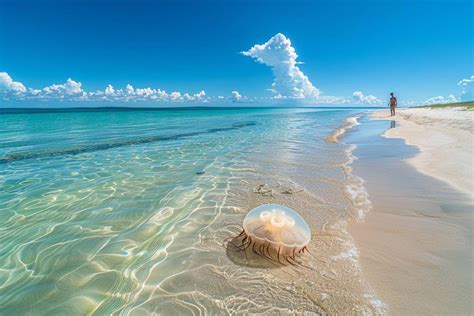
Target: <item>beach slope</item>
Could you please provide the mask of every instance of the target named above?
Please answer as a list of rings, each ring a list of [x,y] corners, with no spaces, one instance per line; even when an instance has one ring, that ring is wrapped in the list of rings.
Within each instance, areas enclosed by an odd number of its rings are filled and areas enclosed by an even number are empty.
[[[472,270],[472,229],[473,225],[472,210],[473,199],[472,142],[473,113],[468,106],[458,107],[417,108],[398,110],[395,117],[390,117],[389,110],[372,112],[367,120],[362,119],[354,133],[347,136],[344,140],[357,146],[354,155],[358,158],[352,165],[354,174],[363,178],[372,206],[371,210],[365,218],[351,226],[349,230],[360,252],[360,259],[363,272],[368,282],[383,302],[387,304],[389,315],[472,315],[472,291],[473,287]]]
[[[379,119],[392,120],[397,123],[397,127],[387,130],[383,136],[390,138],[403,138],[407,144],[419,147],[420,153],[406,161],[420,172],[446,182],[456,189],[472,197],[474,185],[473,162],[473,131],[474,113],[472,105],[468,103],[464,106],[456,107],[423,107],[398,110],[396,116],[391,117],[387,111],[376,111],[372,114]]]

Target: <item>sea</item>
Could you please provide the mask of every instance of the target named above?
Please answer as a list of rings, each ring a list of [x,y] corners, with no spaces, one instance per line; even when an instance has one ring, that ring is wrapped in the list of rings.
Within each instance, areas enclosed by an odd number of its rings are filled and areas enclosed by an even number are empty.
[[[365,280],[358,261],[358,251],[346,228],[349,223],[360,220],[371,207],[363,180],[352,173],[355,145],[345,142],[341,136],[356,123],[364,108],[191,108],[158,109],[138,108],[27,109],[0,109],[0,315],[151,315],[185,315],[201,314],[220,315],[259,313],[284,314],[383,313],[385,307]],[[239,234],[245,213],[263,203],[278,203],[293,208],[306,220],[312,231],[309,253],[301,254],[296,265],[268,261],[254,254],[233,249],[223,241]]]

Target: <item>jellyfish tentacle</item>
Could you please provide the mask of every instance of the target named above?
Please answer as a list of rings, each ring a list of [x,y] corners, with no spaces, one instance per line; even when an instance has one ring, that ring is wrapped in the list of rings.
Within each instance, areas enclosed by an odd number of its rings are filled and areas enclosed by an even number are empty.
[[[254,242],[252,246],[252,250],[255,254],[256,253],[255,248],[256,243]]]
[[[250,245],[251,243],[252,245],[253,240],[251,236],[249,236],[249,247]]]
[[[261,256],[271,261],[276,262],[281,264],[282,263],[276,260],[272,257],[270,252],[269,249],[271,245],[272,244],[266,241],[265,241],[263,245],[259,248],[259,250],[262,249],[262,251],[258,253]],[[268,254],[265,253],[265,251],[266,249]]]
[[[266,250],[269,256],[271,257],[271,254],[269,250],[271,245],[271,244],[272,243],[268,242],[268,247],[267,245]]]
[[[255,253],[261,257],[267,258],[261,251],[260,249],[263,247],[260,247],[262,246],[258,247],[256,252]]]
[[[240,234],[234,237],[229,237],[225,239],[224,238],[223,245],[224,247],[226,243],[228,243],[229,240],[235,239],[241,237],[242,235],[246,235],[246,233],[244,229],[242,228],[241,232],[239,233]]]
[[[250,236],[248,235],[246,235],[244,239],[245,239],[245,242],[242,243],[242,250],[244,251],[249,247],[252,242],[252,240]]]
[[[302,262],[298,261],[297,259],[293,258],[290,256],[286,256],[286,261],[295,266],[298,265],[303,267]]]
[[[287,262],[294,266],[295,266],[295,263],[291,262],[288,258],[289,257],[285,255],[284,258]]]
[[[289,208],[281,205],[271,204],[265,204],[252,210],[245,216],[243,227],[236,232],[236,236],[225,240],[224,245],[230,249],[245,251],[246,258],[249,247],[253,253],[284,265],[292,264],[290,265],[301,264],[300,259],[301,254],[308,251],[307,244],[312,236],[309,227],[304,221],[296,212]],[[237,230],[235,226],[233,229]]]
[[[259,252],[264,255],[264,253],[265,241],[259,248]]]
[[[302,262],[298,260],[295,258],[291,258],[292,262],[293,261],[298,265],[302,265]]]
[[[261,248],[262,250],[262,255],[266,258],[270,260],[275,261],[271,256],[268,250],[269,246],[270,248],[270,243],[266,241],[265,241]],[[265,253],[265,251],[266,249],[268,254]]]
[[[237,245],[231,242],[227,243],[231,245],[232,245],[233,249],[229,249],[231,250],[236,251],[242,251],[243,249],[243,245]]]
[[[240,247],[241,250],[243,251],[248,247],[249,243],[250,242],[244,242],[246,243],[242,243]]]
[[[243,251],[248,247],[250,243],[249,241],[250,237],[243,228],[239,235],[238,235],[234,237],[230,237],[225,239],[223,244],[224,246],[229,245],[231,245],[234,249],[232,250],[239,251]],[[244,236],[242,240],[240,241],[240,245],[238,245],[231,241],[231,240],[240,238],[240,237]]]

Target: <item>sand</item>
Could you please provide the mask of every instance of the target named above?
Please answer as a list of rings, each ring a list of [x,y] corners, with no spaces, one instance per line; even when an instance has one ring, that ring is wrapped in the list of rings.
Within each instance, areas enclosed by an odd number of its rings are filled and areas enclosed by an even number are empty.
[[[473,219],[472,214],[472,113],[456,109],[408,109],[399,111],[394,119],[387,111],[377,111],[372,115],[377,119],[395,120],[398,126],[389,129],[380,137],[365,147],[373,146],[378,156],[373,160],[362,157],[354,163],[354,173],[363,178],[373,206],[362,222],[355,222],[349,229],[360,252],[360,260],[364,276],[375,292],[388,306],[388,313],[392,315],[471,315],[473,311],[472,244]],[[418,153],[397,156],[383,155],[392,149],[395,153],[404,147],[403,142],[416,146]]]
[[[473,136],[474,124],[474,111],[467,111],[463,106],[454,108],[419,108],[399,110],[396,116],[390,117],[387,111],[374,111],[375,118],[397,121],[399,127],[387,130],[384,136],[390,138],[403,138],[407,144],[419,147],[420,153],[407,161],[420,172],[443,181],[449,184],[456,189],[463,192],[473,198],[474,186],[474,159],[473,150],[474,140]]]

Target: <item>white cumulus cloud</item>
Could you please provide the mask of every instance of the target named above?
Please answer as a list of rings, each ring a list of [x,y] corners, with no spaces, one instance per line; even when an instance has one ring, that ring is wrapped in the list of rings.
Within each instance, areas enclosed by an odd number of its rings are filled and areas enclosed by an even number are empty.
[[[466,79],[462,79],[462,80],[458,82],[458,86],[460,86],[462,90],[462,93],[460,99],[463,101],[473,101],[474,99],[474,76],[473,74],[470,78]]]
[[[320,91],[312,84],[308,78],[300,69],[297,65],[297,54],[289,39],[285,35],[278,33],[265,43],[255,45],[247,51],[242,52],[243,55],[251,57],[258,62],[266,65],[272,68],[274,79],[272,86],[272,91],[276,94],[275,98],[318,99]]]
[[[435,104],[439,104],[450,103],[459,102],[459,99],[457,98],[453,95],[450,95],[446,97],[442,96],[436,96],[425,100],[424,104],[430,105]]]
[[[125,89],[126,94],[129,95],[134,95],[135,92],[133,86],[131,84],[127,84],[126,88]]]
[[[55,95],[59,96],[79,94],[83,92],[81,82],[77,82],[73,80],[69,77],[66,82],[63,84],[54,84],[50,86],[43,88],[43,92],[48,95]]]
[[[14,81],[13,80],[10,75],[6,72],[0,72],[0,90],[4,90],[22,93],[26,92],[26,88],[23,83]]]
[[[40,89],[26,88],[22,83],[13,81],[7,72],[0,72],[0,98],[6,99],[15,98],[19,100],[33,99],[40,100],[83,101],[110,101],[127,102],[132,101],[171,102],[208,102],[213,98],[207,97],[206,92],[203,90],[193,94],[176,91],[169,93],[163,90],[149,87],[141,88],[134,88],[131,84],[127,84],[124,88],[115,88],[110,84],[106,86],[104,90],[86,91],[82,88],[82,84],[70,78],[63,84],[53,84]]]
[[[356,91],[352,93],[353,100],[360,104],[371,105],[378,105],[382,104],[382,100],[381,100],[376,97],[372,95],[365,95],[360,91]]]
[[[237,91],[232,91],[231,94],[230,98],[232,102],[238,102],[242,99],[242,95]]]
[[[114,96],[115,94],[115,90],[111,84],[109,84],[104,91],[104,94],[107,96]]]

